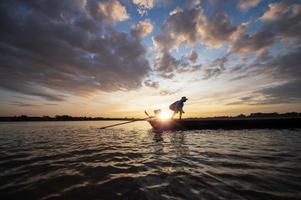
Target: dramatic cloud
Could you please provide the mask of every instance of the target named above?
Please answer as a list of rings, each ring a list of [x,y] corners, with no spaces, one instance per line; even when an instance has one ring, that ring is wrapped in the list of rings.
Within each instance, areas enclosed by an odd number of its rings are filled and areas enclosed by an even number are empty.
[[[251,53],[256,53],[258,57],[264,58],[268,58],[270,49],[276,42],[286,42],[294,40],[300,41],[301,29],[301,5],[284,2],[274,4],[270,4],[268,9],[264,12],[260,20],[262,24],[259,30],[251,35],[247,31],[251,22],[243,23],[237,26],[232,25],[228,16],[219,10],[215,12],[209,17],[205,16],[203,10],[198,7],[183,9],[178,8],[172,11],[160,28],[160,33],[153,38],[153,43],[159,53],[156,62],[156,68],[165,77],[172,77],[174,70],[182,68],[178,66],[188,67],[189,63],[185,62],[181,59],[175,59],[171,53],[171,49],[178,49],[182,46],[192,46],[198,44],[202,44],[214,48],[221,47],[224,43],[228,43],[230,48],[229,55],[233,53],[238,53],[244,55]],[[222,59],[218,59],[203,67],[204,79],[216,77],[224,72],[225,68],[224,64],[227,60],[228,54]],[[246,9],[257,5],[261,1],[240,1],[240,8]],[[187,59],[193,62],[193,56]],[[193,55],[197,58],[196,54]]]
[[[101,13],[103,13],[104,16],[114,22],[124,21],[128,19],[129,19],[129,17],[125,8],[125,7],[122,6],[119,1],[115,0],[111,0],[106,2],[100,3],[98,3],[98,8]]]
[[[137,22],[139,23],[132,26],[131,34],[132,33],[135,37],[141,38],[145,37],[153,31],[153,27],[152,23],[148,20],[144,20],[144,21]]]
[[[170,78],[174,76],[173,74],[173,70],[178,66],[180,65],[180,61],[176,59],[168,52],[162,52],[162,55],[159,56],[156,61],[155,66],[157,71],[161,72],[161,75],[167,78]]]
[[[286,14],[288,11],[288,7],[286,3],[284,2],[279,2],[281,3],[270,4],[269,7],[268,12],[267,10],[261,18],[262,19],[267,21],[271,21],[281,17],[281,15]]]
[[[182,90],[180,89],[174,90],[164,89],[166,90],[162,90],[158,93],[162,96],[167,96],[176,94],[180,92]]]
[[[239,27],[239,31],[233,36],[233,40],[231,48],[231,52],[237,52],[241,54],[257,53],[257,56],[254,61],[249,64],[245,64],[238,67],[233,72],[238,75],[232,80],[240,80],[243,78],[258,76],[264,76],[275,83],[262,89],[260,89],[254,92],[249,96],[242,98],[238,101],[231,103],[232,104],[250,104],[252,105],[267,104],[301,103],[300,89],[301,87],[301,68],[300,64],[301,50],[300,44],[301,38],[301,5],[285,1],[282,1],[278,3],[270,4],[268,9],[263,14],[260,18],[262,25],[258,32],[251,35],[244,32],[248,25],[244,24]],[[273,45],[279,43],[281,43],[289,48],[285,48],[273,56],[268,53]]]
[[[246,10],[253,7],[257,6],[260,2],[262,0],[239,0],[239,8],[243,10]]]
[[[301,95],[300,91],[301,85],[301,79],[297,80],[291,81],[280,85],[267,88],[260,91],[266,98],[266,100],[262,102],[268,104],[277,103],[292,103],[296,102],[300,103],[301,101]]]
[[[301,101],[301,95],[300,91],[301,83],[301,78],[300,80],[296,80],[287,82],[274,86],[267,87],[263,89],[254,92],[249,95],[251,96],[246,96],[241,98],[237,101],[226,104],[228,105],[239,105],[243,104],[248,105],[264,105],[277,104],[296,103],[300,103]]]
[[[186,4],[186,7],[191,9],[192,8],[196,7],[197,6],[201,3],[201,0],[188,0]]]
[[[156,2],[156,0],[133,0],[133,3],[137,5],[139,14],[142,15],[143,15],[147,14],[149,10],[151,10],[154,6]]]
[[[224,57],[216,59],[206,66],[204,66],[204,71],[203,69],[204,75],[203,79],[205,80],[216,77],[223,73],[225,70],[225,64],[228,60],[228,56],[230,55],[225,55]]]
[[[299,23],[301,20],[301,4],[289,4],[286,2],[282,2],[275,4],[270,4],[266,12],[264,12],[261,18],[260,18],[263,24],[260,30],[256,33],[252,35],[245,34],[245,29],[247,25],[241,25],[233,38],[234,38],[231,49],[232,52],[237,52],[245,54],[248,53],[256,52],[260,54],[260,56],[256,58],[254,62],[243,67],[243,71],[249,71],[243,76],[247,77],[251,73],[254,75],[264,74],[278,80],[287,80],[298,79],[301,77],[300,66],[301,46],[300,48],[301,32],[301,24]],[[267,53],[270,47],[278,42],[282,42],[285,44],[290,44],[289,48],[285,48],[285,51],[280,54],[275,56],[267,55]]]
[[[186,57],[182,57],[181,59],[177,59],[171,55],[168,51],[161,51],[155,62],[155,68],[159,73],[161,77],[169,79],[174,77],[175,75],[175,73],[179,73],[194,72],[200,70],[201,66],[201,64],[199,64],[191,65],[188,58]]]
[[[301,103],[301,95],[300,91],[301,85],[301,69],[300,64],[301,50],[301,46],[297,47],[293,47],[285,53],[276,56],[264,57],[260,57],[250,64],[245,66],[241,68],[237,68],[237,74],[240,70],[244,72],[240,76],[244,78],[252,76],[259,76],[257,75],[265,76],[270,79],[275,83],[262,89],[260,89],[252,93],[250,96],[242,98],[238,101],[229,104],[250,104],[254,105],[259,104],[269,104],[292,103]]]
[[[162,73],[164,77],[172,77],[172,71],[178,68],[182,73],[183,69],[188,69],[189,63],[185,59],[178,60],[173,57],[170,52],[171,49],[179,48],[183,45],[192,46],[198,44],[203,44],[210,47],[220,47],[225,42],[229,41],[234,33],[237,31],[237,28],[231,24],[229,17],[225,14],[221,12],[215,12],[212,16],[208,17],[205,16],[201,8],[184,9],[177,9],[172,11],[160,28],[160,33],[153,38],[153,43],[158,52],[158,57],[156,61],[156,67]],[[197,54],[193,53],[189,60],[193,62],[197,59]],[[196,70],[196,65],[191,69]]]
[[[290,4],[284,1],[277,4],[270,4],[269,6],[269,10],[265,12],[261,18],[264,24],[264,30],[267,31],[269,30],[274,32],[276,37],[278,37],[282,40],[286,40],[290,38],[296,38],[300,39],[301,31],[301,23],[300,25],[301,17],[301,5],[299,4]]]
[[[142,96],[155,95],[154,99],[148,98],[149,105],[153,105],[159,95],[174,95],[184,83],[186,93],[197,98],[197,91],[207,91],[211,99],[217,99],[211,105],[218,101],[215,94],[223,89],[224,103],[252,104],[301,103],[300,96],[301,69],[300,65],[301,49],[301,5],[297,0],[280,1],[242,0],[228,1],[211,0],[207,1],[197,0],[182,1],[162,0],[12,0],[0,1],[0,100],[10,108],[15,106],[16,110],[34,110],[27,106],[38,106],[46,112],[45,103],[65,104],[68,100],[68,109],[72,108],[71,102],[89,104],[80,97],[92,97],[90,107],[103,95],[115,101],[109,103],[117,110],[122,110],[118,95],[126,93],[133,97],[138,91]],[[126,100],[128,109],[135,104]],[[109,105],[104,110],[113,111]],[[29,99],[21,99],[15,96],[21,96]],[[136,90],[136,92],[127,93],[131,90]],[[163,96],[162,101],[169,99]],[[146,90],[137,90],[142,87]],[[201,102],[209,102],[208,99]]]
[[[198,53],[196,51],[192,50],[188,56],[188,58],[191,62],[195,63],[197,61],[198,57]]]
[[[36,106],[33,104],[27,103],[16,101],[11,101],[10,104],[16,106],[23,107],[27,107]]]
[[[95,0],[81,1],[56,0],[46,1],[15,1],[1,1],[0,6],[0,87],[12,91],[24,94],[31,95],[54,101],[62,100],[70,94],[84,96],[93,94],[98,91],[106,91],[129,90],[141,87],[144,79],[148,74],[150,70],[149,64],[146,58],[146,48],[135,38],[125,32],[116,32],[110,25],[128,18],[124,7],[117,1],[99,2]]]
[[[249,53],[256,52],[260,54],[265,54],[271,46],[277,42],[287,42],[290,40],[298,40],[294,42],[300,41],[301,29],[301,4],[290,4],[284,1],[279,3],[269,5],[269,9],[264,13],[260,19],[262,23],[260,30],[252,35],[247,34],[246,31],[248,24],[243,24],[239,27],[237,32],[232,36],[232,40],[233,40],[231,44],[233,52],[237,52],[243,54]]]
[[[270,31],[262,31],[258,32],[253,35],[246,34],[245,32],[248,25],[244,24],[239,27],[239,28],[237,32],[233,35],[231,45],[231,51],[234,52],[242,54],[246,54],[250,53],[257,52],[260,54],[265,54],[268,50],[274,43],[275,42],[274,33]]]
[[[296,48],[293,48],[286,53],[281,55],[277,55],[276,57],[271,57],[267,60],[263,60],[265,68],[264,70],[269,74],[276,79],[289,80],[301,79],[301,69],[300,62],[301,52],[301,48],[300,46]]]
[[[184,9],[186,10],[179,9],[175,10],[170,14],[161,27],[161,31],[159,35],[158,35],[153,38],[154,45],[158,48],[164,49],[177,48],[181,45],[188,45],[203,44],[212,47],[220,47],[224,42],[229,41],[232,34],[236,31],[236,27],[231,24],[229,17],[225,14],[221,12],[217,12],[208,18],[204,14],[203,10],[200,8],[195,8],[191,9]]]
[[[146,80],[144,81],[144,85],[151,88],[155,88],[155,89],[159,88],[159,82],[158,81]]]

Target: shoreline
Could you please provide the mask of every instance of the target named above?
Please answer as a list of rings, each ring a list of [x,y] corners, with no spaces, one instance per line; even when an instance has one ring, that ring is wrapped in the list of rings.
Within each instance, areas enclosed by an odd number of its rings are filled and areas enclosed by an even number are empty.
[[[72,121],[123,121],[145,121],[148,119],[138,118],[97,118],[89,119],[91,118],[81,119],[76,118],[68,119],[58,119],[54,118],[44,119],[41,117],[29,117],[25,119],[24,118],[8,117],[0,117],[0,122],[47,122]],[[194,118],[182,118],[182,120],[188,120],[195,121],[193,120],[204,121],[231,121],[235,120],[244,121],[267,120],[288,119],[301,119],[301,116],[277,116],[273,117],[214,117]],[[174,117],[173,121],[179,121],[179,119]],[[171,119],[166,120],[171,122]]]

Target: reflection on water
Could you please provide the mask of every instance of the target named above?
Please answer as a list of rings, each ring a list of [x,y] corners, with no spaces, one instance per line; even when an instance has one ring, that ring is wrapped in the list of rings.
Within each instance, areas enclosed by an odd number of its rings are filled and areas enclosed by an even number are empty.
[[[301,130],[241,130],[237,131],[207,130],[157,133],[152,131],[146,122],[137,122],[109,129],[98,128],[119,122],[22,122],[19,123],[0,123],[0,189],[1,199],[274,199],[301,199]]]

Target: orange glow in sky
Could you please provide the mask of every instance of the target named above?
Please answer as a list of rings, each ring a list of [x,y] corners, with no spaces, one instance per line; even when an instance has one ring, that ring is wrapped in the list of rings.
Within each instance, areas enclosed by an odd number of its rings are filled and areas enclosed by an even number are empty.
[[[88,0],[84,1],[71,1],[66,4],[62,1],[57,1],[56,6],[49,6],[46,0],[33,3],[25,1],[7,1],[1,4],[0,10],[4,25],[0,31],[0,116],[26,115],[35,116],[48,116],[63,115],[101,117],[144,117],[144,110],[151,111],[157,109],[167,110],[162,115],[163,119],[168,119],[169,105],[185,96],[189,99],[185,104],[183,117],[198,117],[247,114],[258,112],[301,112],[301,48],[300,23],[296,23],[296,19],[301,19],[301,3],[297,1],[265,1],[261,0],[249,1],[201,1],[195,0],[175,1],[155,1]]]

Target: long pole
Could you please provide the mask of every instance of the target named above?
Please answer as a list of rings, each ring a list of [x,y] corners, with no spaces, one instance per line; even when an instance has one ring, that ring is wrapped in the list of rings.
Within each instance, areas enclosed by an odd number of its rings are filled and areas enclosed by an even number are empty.
[[[105,126],[98,128],[101,129],[105,129],[111,127],[113,127],[125,124],[132,123],[138,121],[142,121],[150,118],[152,117],[148,117],[143,119],[138,119],[137,121],[137,119],[129,121],[116,124]]]

